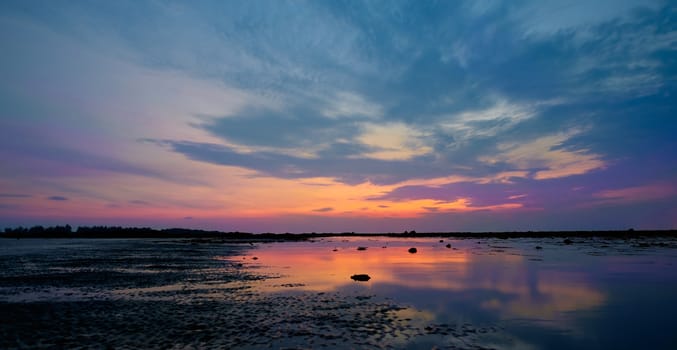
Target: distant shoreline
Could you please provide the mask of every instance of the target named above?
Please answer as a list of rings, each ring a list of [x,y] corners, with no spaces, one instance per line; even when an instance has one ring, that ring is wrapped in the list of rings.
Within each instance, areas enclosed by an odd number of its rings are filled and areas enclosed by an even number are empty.
[[[0,238],[22,239],[28,238],[157,238],[206,239],[217,239],[233,241],[290,241],[309,240],[314,238],[335,237],[371,237],[428,238],[436,237],[445,238],[551,238],[578,237],[623,238],[654,237],[677,237],[677,230],[601,230],[579,231],[524,231],[502,232],[426,232],[406,231],[399,233],[357,233],[353,232],[333,233],[256,233],[211,231],[179,228],[163,229],[128,227],[111,227],[107,226],[79,227],[76,231],[68,225],[47,227],[37,226],[29,228],[6,228],[4,232],[0,232]]]

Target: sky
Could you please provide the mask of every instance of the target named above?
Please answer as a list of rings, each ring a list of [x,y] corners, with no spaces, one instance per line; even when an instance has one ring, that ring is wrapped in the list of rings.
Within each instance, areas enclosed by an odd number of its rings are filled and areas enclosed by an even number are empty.
[[[0,227],[65,224],[176,227],[255,232],[347,232],[573,230],[677,229],[677,7],[673,1],[622,0],[406,1],[66,1],[3,0],[0,9]]]

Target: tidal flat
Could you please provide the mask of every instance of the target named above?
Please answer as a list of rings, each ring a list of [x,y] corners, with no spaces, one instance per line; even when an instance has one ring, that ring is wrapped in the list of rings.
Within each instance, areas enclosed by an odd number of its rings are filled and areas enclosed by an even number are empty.
[[[673,237],[623,239],[588,237],[566,241],[561,238],[437,238],[360,237],[328,237],[290,242],[234,242],[204,239],[0,239],[0,349],[38,348],[275,349],[429,348],[450,349],[674,349],[677,342],[677,328],[673,320],[677,310],[677,240]],[[350,276],[368,274],[369,280],[353,280]]]

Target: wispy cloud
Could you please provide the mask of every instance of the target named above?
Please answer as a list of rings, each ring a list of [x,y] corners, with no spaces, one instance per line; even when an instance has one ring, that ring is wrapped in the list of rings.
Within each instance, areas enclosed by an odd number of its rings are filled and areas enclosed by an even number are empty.
[[[330,212],[334,210],[334,208],[330,207],[325,207],[321,208],[314,209],[311,211],[323,213],[328,212]]]
[[[577,131],[571,132],[541,137],[531,142],[510,144],[498,144],[498,155],[482,157],[482,161],[489,163],[503,162],[513,166],[517,170],[524,170],[533,173],[533,179],[542,180],[584,174],[590,171],[604,168],[605,164],[600,155],[592,153],[585,149],[568,149],[565,144],[570,138],[578,133]]]
[[[536,105],[510,103],[504,99],[499,99],[496,103],[487,108],[476,110],[467,110],[450,116],[444,121],[440,123],[441,128],[450,132],[456,140],[463,141],[478,137],[494,137],[504,131],[514,127],[521,122],[536,116]]]
[[[367,101],[363,96],[347,91],[338,91],[326,104],[326,106],[322,114],[327,117],[332,118],[356,118],[375,119],[383,117],[383,107],[373,102]]]
[[[677,189],[674,184],[663,183],[653,184],[623,188],[605,190],[597,192],[593,195],[600,199],[602,203],[617,203],[615,204],[630,203],[643,202],[674,197],[677,196]]]

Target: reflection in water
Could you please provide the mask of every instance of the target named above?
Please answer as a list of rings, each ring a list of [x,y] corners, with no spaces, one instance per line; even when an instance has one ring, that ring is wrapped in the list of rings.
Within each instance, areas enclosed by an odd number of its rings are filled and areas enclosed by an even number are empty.
[[[319,243],[294,245],[293,243],[278,245],[266,245],[254,253],[269,271],[280,274],[283,280],[296,282],[303,281],[304,289],[314,291],[331,291],[352,283],[349,277],[354,274],[368,273],[374,282],[368,286],[390,283],[399,285],[424,286],[435,288],[449,288],[454,282],[450,280],[440,280],[435,274],[441,266],[450,273],[467,267],[468,253],[457,251],[443,256],[427,254],[425,249],[421,249],[419,254],[408,254],[406,249],[390,246],[390,248],[372,247],[365,251],[359,251],[343,242],[345,246],[335,251],[325,248],[326,244]]]
[[[292,292],[296,291],[327,292],[355,289],[402,302],[442,322],[455,322],[460,321],[495,323],[519,333],[529,328],[528,334],[519,336],[547,348],[586,347],[570,339],[578,339],[589,347],[602,336],[590,330],[590,319],[606,322],[619,322],[603,318],[608,315],[610,293],[617,298],[623,294],[623,284],[633,283],[637,273],[651,266],[658,281],[668,279],[673,290],[675,286],[675,274],[665,267],[676,261],[674,256],[650,256],[651,264],[646,264],[647,257],[624,256],[619,258],[617,251],[601,252],[560,245],[559,241],[499,240],[450,240],[441,243],[436,239],[353,238],[347,239],[333,238],[313,242],[264,244],[252,253],[259,259],[247,261],[280,278],[262,282],[262,289],[269,292]],[[367,274],[372,278],[367,282],[354,282],[349,277],[355,274]],[[630,278],[614,279],[618,269],[631,272]],[[568,340],[558,345],[554,343],[559,336]],[[408,253],[409,247],[417,247],[417,254]],[[522,341],[513,338],[512,345]],[[545,249],[534,249],[539,244]],[[367,250],[356,250],[363,245]]]
[[[265,245],[254,253],[268,271],[280,275],[280,279],[265,287],[270,291],[279,291],[279,285],[291,286],[310,291],[334,291],[356,283],[348,277],[361,272],[369,275],[373,279],[363,285],[375,291],[382,286],[395,286],[407,289],[454,291],[490,291],[496,295],[481,302],[480,306],[484,309],[499,313],[506,318],[519,317],[551,319],[564,312],[588,309],[601,305],[605,299],[604,294],[591,286],[582,272],[549,271],[543,274],[524,254],[498,252],[490,247],[478,249],[463,241],[452,242],[455,247],[463,246],[454,250],[448,249],[442,244],[436,244],[432,241],[413,241],[390,239],[384,248],[374,241],[367,251],[356,250],[355,244],[367,245],[358,241],[340,242],[341,247],[336,252],[330,248],[337,242],[327,241],[297,244],[291,243]],[[411,254],[406,251],[410,245],[418,245],[417,253]]]

